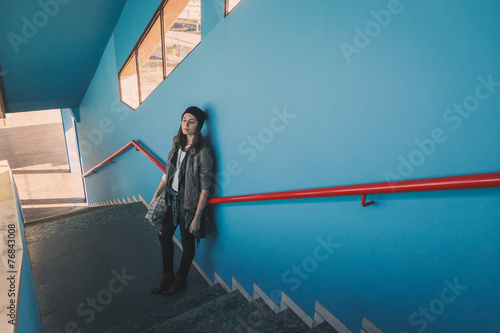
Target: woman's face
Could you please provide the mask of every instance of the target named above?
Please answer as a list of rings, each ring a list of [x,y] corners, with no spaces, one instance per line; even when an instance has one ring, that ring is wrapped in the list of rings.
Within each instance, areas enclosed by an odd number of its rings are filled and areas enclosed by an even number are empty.
[[[198,122],[194,115],[190,114],[191,113],[187,113],[183,115],[181,125],[182,130],[183,134],[188,135],[193,135],[196,133],[197,125],[198,127]]]

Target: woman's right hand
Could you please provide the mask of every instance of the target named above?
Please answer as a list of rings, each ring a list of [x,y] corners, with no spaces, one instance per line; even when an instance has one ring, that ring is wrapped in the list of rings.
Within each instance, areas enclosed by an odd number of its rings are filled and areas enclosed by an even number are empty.
[[[151,207],[151,206],[154,202],[158,196],[159,195],[164,191],[166,184],[166,182],[162,179],[156,191],[153,196],[152,200],[149,206]]]

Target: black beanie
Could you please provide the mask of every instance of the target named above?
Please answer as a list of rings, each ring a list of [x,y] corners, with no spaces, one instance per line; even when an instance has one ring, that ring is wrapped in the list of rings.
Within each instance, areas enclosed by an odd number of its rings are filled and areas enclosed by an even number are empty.
[[[203,126],[204,122],[206,118],[206,115],[203,110],[195,106],[191,106],[186,109],[182,116],[184,116],[184,114],[189,113],[191,114],[197,119],[198,123],[198,129],[201,130]]]

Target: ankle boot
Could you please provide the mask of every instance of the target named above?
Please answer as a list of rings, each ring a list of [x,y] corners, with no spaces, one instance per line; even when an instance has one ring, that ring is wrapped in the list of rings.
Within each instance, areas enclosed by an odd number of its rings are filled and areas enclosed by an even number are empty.
[[[151,293],[160,293],[167,289],[174,281],[175,276],[173,272],[172,273],[168,273],[163,275],[159,285],[151,290]]]
[[[173,283],[170,288],[165,291],[163,291],[163,294],[168,295],[172,295],[177,293],[177,292],[185,290],[187,286],[187,279],[177,274]]]

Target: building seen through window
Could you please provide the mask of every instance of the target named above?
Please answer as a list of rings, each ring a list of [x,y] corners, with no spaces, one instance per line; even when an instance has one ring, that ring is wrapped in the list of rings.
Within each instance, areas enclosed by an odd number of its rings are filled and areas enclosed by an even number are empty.
[[[201,0],[164,0],[155,14],[153,19],[141,37],[139,42],[130,55],[125,64],[120,71],[119,78],[121,100],[135,110],[156,88],[184,59],[201,41]]]

